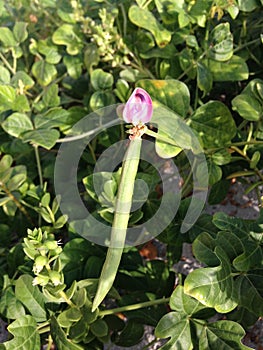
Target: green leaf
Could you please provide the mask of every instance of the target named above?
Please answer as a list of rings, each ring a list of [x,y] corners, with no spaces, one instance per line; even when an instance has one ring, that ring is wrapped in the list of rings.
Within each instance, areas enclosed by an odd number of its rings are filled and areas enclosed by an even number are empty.
[[[238,56],[234,55],[226,62],[222,62],[211,59],[208,60],[207,64],[209,69],[212,74],[212,76],[213,80],[218,82],[225,81],[236,81],[247,80],[249,76],[249,70],[247,65],[244,59]]]
[[[38,130],[29,131],[24,133],[22,139],[25,142],[29,142],[43,147],[47,149],[51,149],[56,143],[60,135],[59,131],[58,131],[54,129],[36,129]]]
[[[186,72],[187,76],[191,79],[195,79],[196,75],[196,64],[192,49],[188,48],[185,48],[180,52],[179,59],[180,66],[182,70],[182,71]]]
[[[8,28],[4,27],[0,27],[0,40],[6,48],[7,47],[13,47],[17,45],[17,43],[14,36],[13,32]]]
[[[220,204],[226,197],[229,192],[230,182],[230,181],[223,179],[221,179],[221,180],[214,184],[210,190],[208,200],[209,205],[213,205]]]
[[[225,321],[224,320],[211,323],[204,327],[200,336],[199,345],[199,350],[210,350],[219,349],[232,350],[230,349],[240,350],[251,349],[243,345],[241,341],[245,334],[244,330],[238,323],[231,321]]]
[[[200,62],[198,62],[197,65],[197,81],[199,89],[205,92],[205,93],[209,92],[212,88],[213,82],[213,78],[210,69],[208,69],[206,65]]]
[[[106,90],[111,88],[113,84],[114,80],[112,74],[107,72],[105,72],[101,69],[95,69],[91,74],[91,83],[92,85],[95,90]]]
[[[102,319],[98,319],[90,325],[90,329],[93,334],[97,337],[103,337],[107,335],[108,333],[108,326],[106,322]]]
[[[40,61],[35,62],[32,67],[32,72],[35,77],[40,85],[45,86],[49,85],[54,79],[56,76],[57,72],[56,67],[52,64],[48,63],[44,60],[40,60]]]
[[[2,124],[3,129],[9,134],[15,137],[20,137],[22,133],[33,129],[33,125],[30,119],[26,114],[22,113],[14,112],[16,113],[11,114]]]
[[[55,317],[53,316],[52,315],[50,326],[52,338],[54,341],[56,345],[59,350],[83,350],[83,347],[73,343],[71,340],[67,339],[66,335],[59,325]]]
[[[242,11],[247,12],[251,12],[256,9],[259,5],[257,0],[238,0],[239,9]]]
[[[10,82],[10,74],[9,72],[5,67],[1,66],[0,67],[0,84],[9,84]]]
[[[5,349],[8,350],[33,350],[40,349],[41,346],[40,341],[40,336],[37,330],[37,323],[33,317],[29,315],[25,315],[20,317],[8,326],[8,330],[15,338],[4,343]]]
[[[238,292],[238,301],[239,305],[244,307],[256,315],[262,315],[263,311],[263,292],[262,288],[263,282],[263,268],[259,269],[250,271],[245,274],[241,274],[235,281],[235,287]]]
[[[250,167],[251,169],[255,169],[257,167],[258,163],[259,162],[261,157],[261,153],[259,151],[255,151],[252,156],[251,158]]]
[[[10,190],[8,191],[13,191],[18,190],[21,185],[26,181],[27,176],[26,171],[23,173],[19,173],[13,176],[12,177],[7,183],[7,188]],[[26,167],[22,166],[20,167],[24,167],[24,168]]]
[[[31,110],[28,99],[27,98],[25,95],[17,95],[12,108],[15,111],[21,112],[21,113],[25,112],[29,112]]]
[[[215,308],[217,312],[226,313],[232,311],[237,305],[236,291],[235,291],[230,262],[224,250],[220,247],[215,247],[215,253],[221,263],[216,267],[200,268],[190,273],[186,278],[184,288],[185,293],[195,298],[207,307]]]
[[[222,149],[217,151],[212,154],[211,158],[214,164],[219,165],[223,165],[227,164],[231,162],[231,154],[228,149]]]
[[[83,61],[80,57],[64,56],[63,61],[67,69],[67,71],[70,77],[71,77],[74,79],[78,79],[81,75],[82,71]]]
[[[46,108],[59,106],[60,102],[60,99],[58,93],[59,91],[58,84],[53,84],[49,86],[48,86],[43,96],[43,102]]]
[[[229,231],[235,233],[240,239],[245,240],[247,239],[248,231],[248,227],[247,227],[245,222],[241,219],[229,216],[223,212],[219,212],[214,214],[213,219],[213,224],[218,228],[221,230]]]
[[[2,173],[9,169],[11,166],[13,162],[13,159],[11,155],[7,154],[5,154],[5,156],[4,154],[0,160],[0,173]]]
[[[78,55],[83,47],[83,42],[81,37],[76,33],[73,25],[69,24],[63,24],[53,33],[52,38],[53,42],[58,45],[64,45],[66,46],[66,50],[69,55]]]
[[[158,46],[161,48],[165,47],[171,40],[171,32],[164,28],[151,12],[146,9],[141,8],[135,5],[132,5],[129,9],[128,15],[131,22],[141,28],[143,28],[151,32],[155,39]]]
[[[222,172],[221,168],[217,165],[210,161],[208,161],[207,164],[208,168],[209,180],[209,185],[211,186],[215,184],[216,183],[221,180],[222,176]]]
[[[218,101],[209,101],[209,102],[199,107],[194,113],[191,117],[190,121],[190,125],[199,135],[202,141],[205,148],[211,148],[223,146],[224,147],[235,136],[236,132],[236,126],[233,118],[227,106],[222,103]]]
[[[190,104],[190,95],[189,91],[187,87],[183,82],[176,80],[172,79],[166,80],[155,80],[146,79],[140,80],[135,85],[144,89],[150,94],[151,98],[156,100],[164,105],[168,107],[179,115],[185,118],[189,110]]]
[[[129,320],[122,331],[117,333],[119,334],[114,338],[114,343],[119,346],[128,347],[133,346],[139,343],[141,340],[143,336],[144,332],[143,324],[137,322],[133,320]]]
[[[15,291],[16,296],[23,304],[26,307],[37,322],[42,322],[47,320],[45,308],[45,300],[43,294],[39,290],[37,286],[32,286],[33,278],[29,275],[21,275],[16,282]]]
[[[45,60],[47,63],[54,64],[54,65],[59,63],[62,57],[61,54],[59,54],[57,46],[53,44],[50,37],[46,38],[48,39],[43,40],[39,40],[37,44],[38,51],[42,54],[45,55]]]
[[[67,319],[71,322],[76,322],[80,320],[82,316],[82,314],[80,310],[78,308],[74,307],[70,307],[70,308],[64,311],[64,313]]]
[[[25,88],[25,89],[29,89],[33,87],[35,83],[34,81],[26,72],[22,71],[17,71],[15,75],[14,74],[11,80],[11,83],[14,87],[19,88],[20,86],[20,80]]]
[[[176,3],[172,0],[155,0],[155,2],[158,12],[159,12],[164,23],[170,24],[176,22],[176,13],[177,13],[182,10],[182,1],[177,1]]]
[[[200,314],[201,311],[208,310],[205,306],[195,299],[189,296],[184,293],[184,287],[182,286],[177,286],[172,294],[170,298],[170,302],[169,302],[171,309],[183,314],[197,318],[197,314]],[[214,310],[212,310],[213,312],[214,314]]]
[[[16,97],[16,93],[14,88],[10,86],[4,85],[0,85],[0,112],[2,112],[10,109],[11,110]]]
[[[24,315],[25,315],[25,310],[23,304],[16,298],[15,294],[12,289],[13,288],[7,288],[7,289],[3,291],[1,296],[0,303],[0,313],[5,317],[9,319],[17,319]]]
[[[164,142],[157,138],[156,141],[155,145],[157,154],[161,157],[164,158],[171,158],[177,156],[182,150],[182,148],[177,146],[168,144],[169,143]],[[159,130],[158,133],[159,136],[164,137],[168,137],[168,135],[161,130]]]
[[[86,45],[86,49],[84,53],[84,63],[89,73],[91,73],[92,68],[93,66],[97,66],[100,60],[100,57],[98,47],[93,43],[89,43]]]
[[[175,113],[169,109],[166,108],[160,104],[154,103],[153,117],[152,117],[151,121],[153,124],[157,124],[158,130],[162,131],[163,135],[168,135],[170,139],[174,142],[176,146],[180,147],[185,150],[187,149],[191,149],[195,152],[199,152],[201,149],[200,145],[196,143],[196,139],[193,133],[182,119]]]
[[[106,91],[107,92],[101,91],[97,91],[93,93],[90,99],[90,108],[94,111],[107,106],[111,105],[115,103],[115,99],[114,95],[110,92]]]
[[[155,329],[155,336],[159,338],[171,338],[167,343],[159,349],[165,350],[180,349],[188,350],[192,350],[193,346],[191,337],[190,322],[189,318],[185,315],[180,314],[176,312],[170,312],[162,317]]]
[[[233,98],[232,103],[233,110],[237,111],[244,119],[251,121],[259,121],[263,113],[263,109],[262,106],[258,100],[252,96],[251,96],[247,94],[243,93]]]
[[[233,53],[233,38],[232,34],[230,30],[230,25],[227,21],[227,23],[222,23],[217,25],[211,32],[209,38],[209,44],[208,57],[218,61],[226,61],[230,59],[232,57]]]
[[[27,39],[28,35],[27,29],[28,23],[24,22],[15,22],[14,29],[13,27],[13,32],[15,39],[18,43],[22,43],[23,42]]]
[[[239,271],[246,272],[254,268],[258,267],[262,267],[263,263],[263,252],[261,247],[255,242],[253,242],[247,241],[245,245],[244,246],[244,252],[233,260],[233,266]]]
[[[63,249],[63,251],[60,256],[61,261],[64,274],[66,278],[67,283],[71,283],[75,280],[81,279],[83,269],[86,261],[90,254],[91,248],[89,242],[84,239],[80,238],[76,238],[68,242]]]
[[[67,120],[69,115],[68,111],[59,107],[57,108],[53,108],[49,110],[45,113],[36,115],[35,119],[34,120],[35,127],[38,129],[47,129],[51,128],[60,127],[67,125]]]
[[[215,239],[210,234],[206,232],[201,232],[198,236],[193,243],[193,251],[194,255],[198,261],[202,262],[208,265],[209,266],[217,266],[220,262],[214,251],[216,244]]]

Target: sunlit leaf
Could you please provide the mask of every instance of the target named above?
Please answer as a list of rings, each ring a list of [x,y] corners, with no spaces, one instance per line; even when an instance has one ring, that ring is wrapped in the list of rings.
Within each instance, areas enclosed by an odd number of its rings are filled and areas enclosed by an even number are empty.
[[[234,55],[226,62],[217,61],[213,59],[208,60],[207,64],[210,72],[211,72],[213,80],[217,82],[228,81],[239,81],[248,79],[249,75],[249,70],[247,65],[244,59],[238,56]]]
[[[33,278],[29,275],[21,275],[16,282],[16,287],[15,292],[16,296],[30,312],[31,314],[37,322],[42,322],[47,319],[45,307],[44,305],[45,301],[43,294],[39,290],[37,286],[33,286],[32,281],[33,283]]]
[[[171,32],[164,28],[160,22],[154,17],[153,13],[149,11],[146,9],[141,8],[135,5],[132,5],[129,9],[128,15],[131,22],[140,27],[150,31],[153,35],[155,39],[158,46],[160,47],[164,47],[170,42],[171,38]]]
[[[244,329],[237,323],[230,321],[225,321],[223,320],[208,324],[206,327],[203,327],[203,330],[200,336],[199,345],[199,349],[202,350],[226,349],[232,350],[230,349],[240,350],[251,349],[246,346],[242,344],[241,339],[244,337],[245,333]]]
[[[189,318],[185,315],[175,312],[170,312],[162,317],[155,329],[155,333],[156,337],[161,338],[172,338],[164,345],[160,349],[164,350],[181,349],[188,350],[192,350],[193,346],[191,337],[190,322]]]
[[[235,291],[230,262],[226,254],[222,248],[216,246],[215,253],[220,261],[220,265],[216,267],[199,268],[190,273],[186,278],[184,286],[186,293],[200,301],[200,302],[206,306],[215,308],[218,312],[225,313],[234,309],[237,305],[236,291]]]
[[[50,84],[55,77],[57,73],[56,67],[52,64],[48,63],[44,60],[40,60],[40,61],[35,62],[32,67],[32,72],[35,77],[40,85],[46,86]]]
[[[233,38],[232,34],[230,30],[230,25],[227,21],[227,23],[222,23],[217,25],[211,32],[209,38],[209,45],[210,43],[208,54],[209,57],[218,61],[226,61],[230,59],[232,57],[233,53]]]
[[[4,349],[9,350],[33,350],[40,349],[41,346],[40,341],[40,336],[37,330],[37,324],[35,320],[32,316],[28,315],[23,315],[16,320],[8,326],[8,331],[14,335],[14,339],[11,340],[4,343]]]
[[[55,144],[58,139],[60,134],[58,130],[52,129],[36,129],[38,130],[29,131],[24,133],[22,138],[24,142],[29,142],[43,147],[47,149],[51,149]]]
[[[199,135],[202,141],[205,148],[210,148],[224,146],[235,136],[236,132],[236,127],[235,122],[227,106],[222,103],[218,101],[210,101],[197,109],[191,117],[190,121],[190,125]]]
[[[166,80],[150,80],[147,79],[143,80],[139,80],[135,85],[144,89],[150,94],[151,98],[156,100],[160,102],[164,105],[168,107],[182,117],[186,117],[189,110],[190,104],[190,94],[188,89],[186,85],[180,81],[172,79]]]
[[[3,129],[9,134],[16,137],[20,137],[22,133],[33,129],[33,125],[29,117],[25,114],[16,112],[16,113],[11,114],[2,124]]]

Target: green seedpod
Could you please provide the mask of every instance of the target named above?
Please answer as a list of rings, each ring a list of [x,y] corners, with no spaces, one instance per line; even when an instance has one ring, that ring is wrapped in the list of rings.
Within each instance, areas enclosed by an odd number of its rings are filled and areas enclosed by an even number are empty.
[[[60,285],[61,283],[62,285],[62,278],[61,274],[57,271],[50,271],[49,273],[49,277],[52,283],[56,286]]]
[[[40,255],[36,257],[35,258],[35,262],[33,268],[34,273],[38,274],[39,273],[40,273],[48,262],[48,258],[45,256]]]
[[[42,286],[46,286],[49,282],[49,276],[41,274],[40,274],[34,278],[33,283],[34,286],[38,285]]]
[[[57,249],[58,246],[57,241],[53,240],[55,241],[48,240],[46,242],[45,240],[44,246],[49,250],[53,250]]]

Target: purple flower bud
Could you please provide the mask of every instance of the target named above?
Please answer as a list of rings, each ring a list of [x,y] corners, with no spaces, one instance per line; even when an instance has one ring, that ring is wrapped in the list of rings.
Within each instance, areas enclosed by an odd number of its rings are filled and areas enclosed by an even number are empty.
[[[150,96],[144,89],[140,88],[135,88],[135,89],[125,105],[124,109],[123,110],[123,117],[124,121],[128,123],[132,123],[134,125],[143,124],[149,122],[151,118],[153,113],[153,109],[151,97]]]

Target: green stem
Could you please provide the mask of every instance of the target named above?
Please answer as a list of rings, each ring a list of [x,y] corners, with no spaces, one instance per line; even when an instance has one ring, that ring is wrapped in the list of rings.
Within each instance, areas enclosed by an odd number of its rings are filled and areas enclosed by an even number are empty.
[[[112,309],[100,311],[99,314],[99,316],[103,316],[115,314],[125,312],[136,310],[143,308],[154,306],[154,305],[165,304],[169,303],[170,297],[165,298],[159,299],[138,303],[136,304],[128,305]]]
[[[258,42],[260,42],[260,39],[258,38],[256,39],[255,39],[251,41],[238,46],[238,47],[233,50],[234,53],[236,53],[236,52],[245,48]]]
[[[13,75],[17,74],[16,73],[16,72],[6,59],[2,53],[0,51],[0,57],[3,62]]]
[[[72,307],[76,307],[76,305],[69,299],[64,291],[60,291],[59,294],[65,301],[68,305]]]
[[[131,209],[134,186],[134,184],[138,168],[140,157],[140,153],[142,142],[141,138],[132,139],[129,144],[124,158],[115,206],[115,210],[111,233],[110,247],[107,252],[106,259],[104,263],[99,281],[98,288],[93,303],[92,311],[94,311],[101,303],[106,296],[113,284],[116,276],[125,243],[126,233]]]
[[[37,331],[40,333],[44,333],[46,332],[42,331],[42,329],[44,330],[48,327],[50,326],[50,321],[48,321],[50,320],[46,321],[42,323],[40,323],[37,327]]]
[[[43,182],[42,169],[40,159],[38,145],[35,145],[34,143],[33,148],[34,146],[36,160],[38,173],[40,185],[41,188],[43,188]]]

